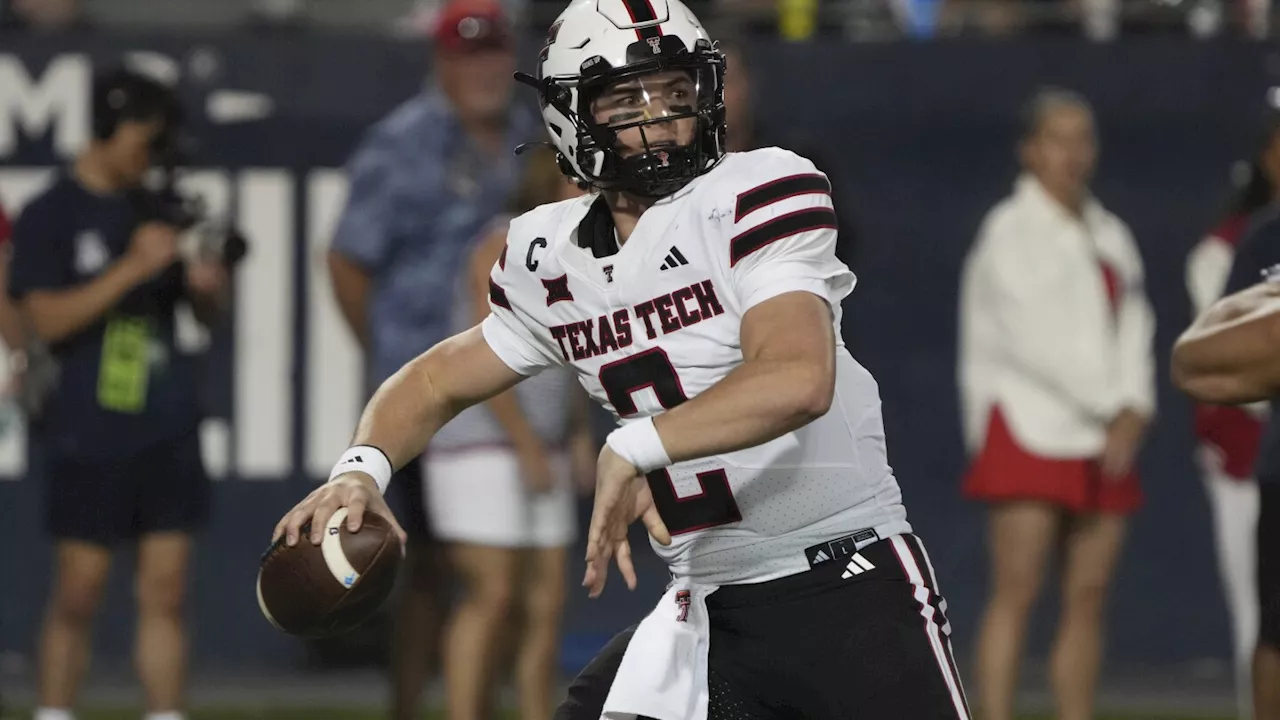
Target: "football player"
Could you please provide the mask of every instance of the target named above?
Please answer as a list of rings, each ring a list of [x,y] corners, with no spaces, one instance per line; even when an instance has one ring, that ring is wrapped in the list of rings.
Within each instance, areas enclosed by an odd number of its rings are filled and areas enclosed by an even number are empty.
[[[613,559],[630,588],[636,583],[625,531],[641,517],[674,580],[646,620],[613,639],[574,682],[556,717],[568,720],[607,718],[968,718],[942,599],[923,544],[913,534],[887,457],[877,384],[845,349],[840,334],[841,304],[855,279],[834,254],[837,232],[828,179],[808,160],[776,147],[732,154],[724,151],[723,57],[681,0],[577,0],[552,25],[535,77],[519,76],[535,88],[562,170],[593,190],[580,198],[539,207],[511,222],[507,247],[490,274],[490,315],[479,325],[433,348],[386,381],[371,401],[329,480],[287,514],[274,530],[293,544],[307,521],[315,544],[332,513],[345,506],[354,529],[365,511],[391,516],[381,496],[394,468],[414,457],[453,415],[548,367],[569,365],[592,397],[613,412],[621,424],[600,454],[584,584],[598,597]]]

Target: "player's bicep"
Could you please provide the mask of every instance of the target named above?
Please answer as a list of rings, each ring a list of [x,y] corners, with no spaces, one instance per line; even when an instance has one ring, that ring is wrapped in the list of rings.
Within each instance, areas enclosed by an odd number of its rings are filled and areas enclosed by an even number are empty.
[[[465,407],[479,403],[510,388],[526,377],[512,369],[491,347],[480,327],[476,326],[437,345],[416,361],[418,371],[425,374],[426,382],[432,393],[444,403],[456,407]]]
[[[782,294],[759,304],[745,314],[741,328],[741,338],[744,357],[743,369],[757,367],[773,379],[769,386],[761,388],[804,417],[818,417],[828,412],[834,394],[836,374],[836,339],[830,307],[824,299],[809,292],[799,291]]]
[[[823,368],[834,368],[835,338],[831,308],[823,297],[804,291],[792,291],[774,297],[755,306],[744,315],[741,327],[741,338],[744,360],[804,361]]]

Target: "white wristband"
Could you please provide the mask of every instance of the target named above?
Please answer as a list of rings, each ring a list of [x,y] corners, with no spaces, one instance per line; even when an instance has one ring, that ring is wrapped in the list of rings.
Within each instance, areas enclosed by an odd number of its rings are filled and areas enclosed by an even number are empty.
[[[362,472],[373,478],[380,492],[385,493],[393,475],[393,468],[389,459],[383,451],[376,447],[368,445],[356,445],[346,450],[334,466],[329,477],[330,482],[346,472]]]
[[[608,446],[620,457],[634,466],[643,474],[670,465],[671,461],[657,432],[651,417],[647,417],[641,420],[634,421],[611,432],[606,439]]]

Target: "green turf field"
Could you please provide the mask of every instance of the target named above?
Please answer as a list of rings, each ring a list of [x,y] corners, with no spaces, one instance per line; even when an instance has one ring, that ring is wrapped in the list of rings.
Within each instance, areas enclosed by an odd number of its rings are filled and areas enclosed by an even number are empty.
[[[263,708],[209,709],[192,711],[189,716],[190,720],[385,720],[386,713],[362,708]],[[1236,720],[1231,716],[1173,715],[1155,715],[1148,713],[1136,713],[1127,715],[1109,714],[1099,715],[1097,720]],[[111,710],[85,711],[77,715],[78,720],[138,720],[143,716],[139,710],[120,709]],[[437,720],[444,717],[442,713],[425,713],[422,720]],[[6,713],[5,718],[30,718],[27,712]],[[1023,720],[1052,720],[1050,715],[1024,716]],[[517,715],[510,713],[501,715],[503,720],[517,720]]]

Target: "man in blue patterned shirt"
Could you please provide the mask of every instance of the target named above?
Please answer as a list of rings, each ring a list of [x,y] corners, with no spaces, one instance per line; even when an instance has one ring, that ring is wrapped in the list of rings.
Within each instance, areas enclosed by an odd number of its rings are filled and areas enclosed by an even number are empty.
[[[453,289],[470,245],[487,223],[507,206],[520,172],[509,148],[539,135],[538,116],[511,103],[514,44],[506,16],[495,0],[453,0],[443,8],[433,33],[435,81],[426,91],[401,105],[369,131],[348,165],[349,196],[328,257],[334,290],[345,318],[367,354],[370,387],[376,387],[411,359],[449,336]],[[398,720],[415,716],[418,697],[425,682],[438,603],[433,593],[440,587],[441,554],[426,525],[419,462],[406,464],[395,484],[405,493],[403,513],[410,538],[408,552],[413,581],[397,617],[393,654],[393,716]]]

